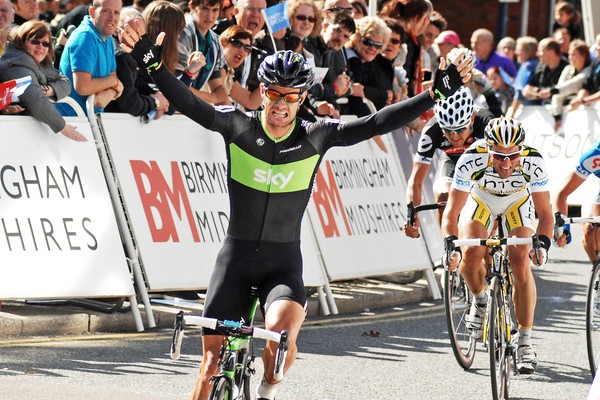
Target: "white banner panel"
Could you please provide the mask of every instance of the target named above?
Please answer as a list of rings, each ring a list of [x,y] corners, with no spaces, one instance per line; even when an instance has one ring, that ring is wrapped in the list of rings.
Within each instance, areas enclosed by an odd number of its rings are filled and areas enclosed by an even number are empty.
[[[407,238],[402,231],[406,218],[405,185],[392,151],[393,144],[387,135],[382,137],[385,149],[380,148],[373,139],[350,147],[334,148],[328,152],[320,167],[316,178],[312,199],[308,209],[320,250],[330,277],[334,280],[376,275],[409,270],[421,269],[430,264],[423,242]]]
[[[599,110],[592,107],[585,107],[563,114],[563,126],[557,135],[553,131],[554,122],[550,110],[542,106],[526,106],[518,117],[526,129],[526,143],[540,151],[544,157],[548,166],[550,181],[550,192],[553,197],[567,178],[569,173],[573,171],[583,151],[587,150],[593,143],[600,139],[600,115]],[[598,192],[598,181],[594,176],[584,182],[578,189],[569,196],[568,203],[575,205],[588,205],[595,197]]]
[[[226,235],[229,219],[229,207],[226,174],[227,167],[224,141],[218,133],[208,131],[186,117],[179,115],[165,117],[144,125],[137,119],[125,114],[102,113],[101,122],[123,196],[126,208],[149,287],[151,291],[194,289],[206,288],[219,250]],[[325,280],[321,271],[311,235],[303,234],[304,276],[307,286],[324,284]]]
[[[0,265],[0,299],[128,296],[134,293],[112,206],[88,120],[81,118],[67,118],[67,123],[73,125],[89,139],[86,143],[79,143],[66,138],[61,134],[55,134],[44,125],[30,117],[16,116],[0,116],[0,156],[3,164],[0,170],[0,250],[2,261]]]

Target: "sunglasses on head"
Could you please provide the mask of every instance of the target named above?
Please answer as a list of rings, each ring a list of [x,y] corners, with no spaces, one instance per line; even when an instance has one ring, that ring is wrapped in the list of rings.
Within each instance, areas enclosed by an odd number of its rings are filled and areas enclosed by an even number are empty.
[[[272,89],[267,88],[265,92],[266,97],[270,100],[274,102],[278,101],[283,97],[284,101],[289,104],[290,103],[295,103],[301,100],[302,92],[284,94]]]
[[[335,6],[330,8],[324,10],[324,11],[328,11],[334,13],[338,12],[341,13],[343,12],[348,13],[353,13],[354,9],[351,7],[346,8],[344,7]]]
[[[236,48],[244,48],[244,51],[249,55],[252,50],[252,46],[244,43],[238,39],[235,39],[235,38],[228,41]]]
[[[30,39],[30,43],[35,46],[40,45],[41,45],[45,48],[50,48],[51,44],[49,41],[42,41],[38,39]]]
[[[307,21],[311,23],[315,23],[316,22],[316,18],[312,16],[300,15],[296,15],[295,18],[300,21]]]
[[[368,47],[372,47],[376,49],[380,49],[383,47],[383,43],[381,42],[373,41],[372,39],[364,37],[362,40],[363,45]]]
[[[521,155],[521,150],[519,149],[518,151],[510,153],[502,153],[496,152],[489,150],[489,154],[493,157],[492,158],[500,162],[502,162],[509,158],[510,161],[514,161],[518,159]]]
[[[469,126],[468,125],[463,127],[453,129],[451,128],[442,128],[442,130],[445,134],[450,135],[454,134],[459,135],[463,133],[467,130]]]

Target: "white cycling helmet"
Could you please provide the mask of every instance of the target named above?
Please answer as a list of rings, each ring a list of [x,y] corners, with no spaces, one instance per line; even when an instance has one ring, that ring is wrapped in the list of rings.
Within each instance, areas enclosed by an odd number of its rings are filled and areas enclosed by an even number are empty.
[[[525,131],[521,123],[515,119],[504,117],[496,118],[489,121],[485,128],[485,138],[487,143],[490,147],[495,145],[500,147],[507,148],[523,145],[525,140]]]
[[[455,93],[447,98],[436,103],[434,107],[435,114],[440,127],[448,129],[456,129],[463,128],[469,125],[471,122],[474,110],[474,101],[469,89],[461,86]]]

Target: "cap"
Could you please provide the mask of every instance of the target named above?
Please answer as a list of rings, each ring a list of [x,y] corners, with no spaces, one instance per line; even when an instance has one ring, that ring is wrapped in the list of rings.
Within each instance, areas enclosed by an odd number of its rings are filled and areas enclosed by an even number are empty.
[[[460,45],[460,40],[458,34],[455,32],[450,30],[446,30],[446,31],[441,32],[437,37],[434,42],[437,44],[450,44],[456,47]]]

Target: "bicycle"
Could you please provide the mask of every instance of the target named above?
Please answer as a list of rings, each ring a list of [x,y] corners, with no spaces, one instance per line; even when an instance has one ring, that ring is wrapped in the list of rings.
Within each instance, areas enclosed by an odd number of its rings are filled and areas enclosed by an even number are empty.
[[[250,383],[251,377],[256,371],[254,367],[254,357],[253,339],[258,338],[273,341],[279,343],[276,355],[276,361],[274,369],[274,378],[280,381],[283,377],[283,369],[285,362],[288,339],[288,332],[284,330],[279,333],[253,326],[254,318],[259,302],[257,290],[254,286],[251,290],[252,303],[247,317],[248,325],[243,320],[239,322],[189,315],[184,315],[183,311],[178,312],[176,317],[170,352],[172,359],[177,360],[180,356],[180,351],[185,328],[189,326],[197,328],[206,328],[215,330],[225,336],[219,354],[219,373],[211,377],[212,385],[209,400],[251,400]]]
[[[511,367],[518,373],[516,365],[518,331],[512,317],[513,309],[512,298],[513,278],[506,246],[511,245],[532,245],[536,253],[541,247],[538,237],[534,235],[530,238],[504,237],[502,224],[498,223],[498,234],[490,238],[455,239],[445,238],[445,251],[448,258],[457,246],[485,246],[489,248],[491,261],[488,265],[488,301],[483,326],[483,342],[488,351],[490,364],[490,372],[493,400],[508,399]],[[500,216],[496,219],[500,222]]]
[[[596,259],[592,264],[592,272],[587,291],[586,306],[586,341],[590,371],[593,379],[600,363],[600,259]],[[555,212],[555,237],[560,237],[563,233],[562,227],[567,223],[576,223],[581,224],[585,223],[600,224],[600,216],[590,217],[581,217],[563,218],[559,212]]]
[[[456,360],[463,369],[468,370],[471,366],[474,360],[476,349],[476,341],[471,335],[467,327],[465,318],[468,314],[471,306],[471,293],[458,269],[451,271],[445,270],[443,285],[443,295],[444,301],[446,322],[451,345]],[[435,203],[417,206],[415,207],[411,201],[408,205],[407,216],[407,220],[410,225],[414,224],[414,218],[417,212],[425,210],[439,209],[445,207],[446,203],[442,202]]]

